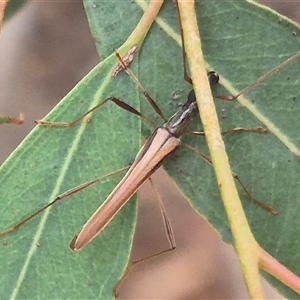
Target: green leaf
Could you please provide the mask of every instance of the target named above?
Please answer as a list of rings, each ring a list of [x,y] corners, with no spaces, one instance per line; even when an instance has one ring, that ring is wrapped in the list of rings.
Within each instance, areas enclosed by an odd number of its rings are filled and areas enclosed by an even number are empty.
[[[7,21],[12,17],[13,17],[15,13],[16,13],[26,4],[27,0],[10,0],[7,5],[6,9],[5,10],[4,20]]]
[[[1,247],[1,267],[5,274],[1,280],[2,286],[7,288],[1,290],[1,298],[71,298],[70,291],[77,291],[78,298],[94,298],[98,296],[102,299],[109,297],[118,277],[124,270],[130,252],[134,228],[136,209],[135,201],[132,201],[114,221],[93,246],[80,253],[70,251],[68,244],[88,218],[108,195],[121,177],[116,176],[72,197],[73,198],[54,207],[40,218],[35,219],[22,229],[3,238],[7,245]],[[3,165],[1,169],[1,202],[3,211],[1,221],[1,228],[20,220],[55,198],[59,194],[79,184],[129,164],[134,158],[140,147],[140,121],[138,117],[133,118],[110,102],[92,116],[90,122],[84,121],[72,128],[52,128],[36,127],[22,144]],[[88,74],[46,118],[50,120],[70,120],[86,111],[100,100],[108,97],[116,90],[120,91],[125,84],[129,87],[120,94],[124,98],[132,100],[131,104],[138,108],[138,90],[127,76],[117,81],[112,81],[111,76],[116,59],[114,54]],[[99,287],[99,282],[106,287]]]
[[[4,299],[11,298],[76,298],[80,299],[95,298],[106,299],[112,297],[112,289],[124,270],[130,252],[136,214],[135,201],[130,201],[98,238],[80,253],[73,253],[68,248],[69,241],[111,191],[122,176],[115,176],[75,195],[29,223],[21,229],[3,238],[7,244],[0,247],[0,256],[2,275],[0,297]],[[266,126],[277,129],[267,134],[248,133],[232,134],[224,137],[233,171],[237,173],[253,194],[276,208],[280,214],[276,218],[248,200],[241,188],[241,197],[254,235],[263,248],[296,273],[300,274],[298,233],[300,204],[298,193],[300,168],[299,153],[299,124],[300,94],[297,84],[299,80],[299,59],[245,95],[251,106],[244,106],[238,101],[232,103],[216,100],[217,109],[220,115],[222,129],[226,130],[238,126]],[[141,135],[146,138],[154,130],[137,118],[110,103],[92,114],[90,123],[83,122],[72,128],[36,128],[24,141],[0,169],[0,189],[2,213],[0,225],[3,229],[27,216],[62,192],[79,184],[117,169],[131,163],[138,151]],[[210,67],[220,73],[224,86],[213,90],[216,95],[233,93],[242,89],[299,50],[299,28],[288,20],[268,10],[243,1],[202,1],[197,4],[198,16],[205,56]],[[86,1],[85,5],[99,52],[106,60],[88,74],[46,118],[52,121],[67,121],[75,118],[103,99],[113,95],[121,98],[144,113],[159,125],[163,123],[145,100],[127,74],[123,72],[113,81],[110,76],[116,59],[108,54],[121,45],[132,31],[142,15],[141,9],[136,3],[117,1],[112,9],[110,2],[94,2]],[[185,100],[191,86],[183,81],[183,71],[178,20],[175,8],[171,2],[165,3],[160,15],[159,24],[154,24],[131,67],[152,97],[156,99],[166,116],[171,116]],[[192,151],[182,147],[164,166],[195,208],[214,225],[227,242],[232,240],[212,168]],[[187,134],[182,140],[206,153],[205,139]],[[296,298],[292,291],[272,279],[273,284],[287,297]],[[201,129],[201,124],[196,121],[191,127]],[[179,90],[179,98],[173,97]],[[264,118],[259,119],[259,112]]]

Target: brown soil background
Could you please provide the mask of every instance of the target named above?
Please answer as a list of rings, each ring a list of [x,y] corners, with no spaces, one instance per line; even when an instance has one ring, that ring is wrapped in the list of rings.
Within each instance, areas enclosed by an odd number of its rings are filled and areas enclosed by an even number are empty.
[[[5,114],[18,115],[20,111],[26,115],[26,121],[22,126],[4,125],[0,127],[0,163],[11,153],[33,127],[32,120],[42,118],[99,60],[90,34],[82,4],[74,0],[67,2],[30,2],[11,20],[4,26],[1,37],[0,50],[1,65],[0,70],[0,113]],[[249,299],[236,255],[232,247],[224,243],[212,227],[193,210],[185,199],[174,187],[163,171],[158,171],[154,178],[155,183],[160,192],[171,220],[177,243],[177,249],[171,253],[139,264],[132,271],[120,287],[119,299]],[[155,195],[147,183],[141,189],[139,222],[136,234],[133,256],[134,260],[148,256],[168,246],[159,211],[155,202],[151,200]],[[300,18],[300,6],[299,1],[265,1],[264,3],[299,22]],[[267,286],[267,299],[283,299]]]

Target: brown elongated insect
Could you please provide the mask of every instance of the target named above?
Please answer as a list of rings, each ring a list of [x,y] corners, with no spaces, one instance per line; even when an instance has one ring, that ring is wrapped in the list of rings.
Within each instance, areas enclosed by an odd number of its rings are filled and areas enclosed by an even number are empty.
[[[186,102],[170,119],[165,122],[163,126],[157,128],[148,139],[138,154],[134,162],[124,177],[108,197],[82,228],[80,232],[73,239],[70,244],[71,249],[76,251],[82,249],[104,230],[109,223],[123,206],[129,201],[132,196],[147,179],[164,163],[165,159],[173,153],[180,146],[181,142],[180,138],[184,134],[193,118],[198,114],[198,109],[194,89],[189,94]],[[265,209],[275,215],[279,213],[276,210],[253,196],[234,172],[233,175],[241,185],[249,197]],[[173,235],[171,226],[162,204],[160,206],[164,221],[167,234],[171,249],[175,249],[175,240]],[[265,132],[264,128],[247,128],[239,127],[222,133],[224,134],[243,131],[250,132]],[[208,79],[211,86],[215,85],[219,80],[218,74],[214,72],[208,72]],[[132,72],[124,64],[124,68],[137,83],[139,82]],[[138,115],[143,116],[132,108],[125,107],[126,109]],[[210,162],[210,158],[198,152],[203,158]],[[158,106],[156,110],[164,118]],[[193,132],[196,134],[205,134],[202,132]],[[78,190],[72,190],[72,194]],[[117,55],[120,61],[122,59]],[[144,90],[140,84],[140,87]]]
[[[166,158],[176,150],[180,144],[180,138],[185,131],[192,120],[197,115],[198,111],[194,90],[189,93],[187,102],[162,126],[157,128],[149,138],[138,154],[134,162],[124,177],[114,190],[87,222],[83,227],[79,234],[74,237],[70,244],[71,249],[77,251],[83,248],[99,234],[100,234],[122,207],[126,204],[141,185],[164,162]],[[105,178],[129,168],[126,167],[109,174],[80,185],[60,195],[51,202],[18,224],[0,233],[0,237],[19,228],[40,213],[55,203]],[[152,124],[150,120],[135,109],[118,98],[110,97],[101,102],[101,103],[70,123],[60,122],[55,123],[41,120],[36,123],[46,126],[72,126],[89,114],[109,101],[113,102],[120,107],[143,118]],[[160,116],[165,119],[161,111],[154,101],[142,86],[130,69],[124,64],[124,68],[143,91],[147,99]],[[164,221],[169,242],[172,249],[175,249],[175,242],[171,226],[161,202],[160,206]],[[276,210],[260,201],[251,194],[237,175],[233,173],[234,178],[239,182],[249,197],[265,209],[276,215]],[[263,128],[244,128],[240,127],[224,132],[224,134],[232,132],[248,131],[263,132]],[[212,86],[219,81],[218,75],[214,72],[208,72],[208,78]],[[210,158],[201,153],[188,145],[184,145],[200,154],[206,160],[211,163]],[[122,60],[117,52],[118,59],[122,64]],[[193,133],[203,135],[203,132],[195,132]]]
[[[163,162],[166,157],[177,149],[179,137],[176,136],[177,133],[173,136],[165,130],[170,123],[172,118],[162,126],[156,129],[138,155],[133,165],[118,186],[117,186],[109,197],[95,213],[86,224],[79,233],[71,242],[71,248],[74,250],[80,250],[98,234],[103,230],[113,217],[130,198],[131,195],[135,192],[145,179],[153,173]],[[83,184],[61,195],[31,216],[20,223],[0,233],[0,237],[20,227],[52,204],[77,192],[111,175],[126,169],[124,168],[112,173]],[[151,123],[149,119],[118,98],[110,97],[102,102],[94,108],[72,122],[67,124],[63,122],[54,124],[50,122],[42,121],[37,123],[48,126],[71,126],[75,124],[85,116],[109,101],[112,101],[119,106],[145,119]],[[291,61],[287,61],[277,67],[262,77],[243,91],[238,95],[234,97],[223,97],[223,100],[227,100],[231,101],[235,99],[241,94],[246,92],[251,89],[262,81],[267,77],[276,72]],[[141,174],[142,178],[137,176],[138,172],[144,171],[140,166],[151,157],[156,146],[160,153],[154,159],[161,159],[160,163],[154,160],[152,164],[153,169]],[[274,209],[266,205],[251,195],[244,185],[234,173],[233,175],[242,186],[250,198],[266,209],[275,214],[277,213]],[[150,103],[159,114],[166,120],[158,107],[154,101],[144,93]],[[243,131],[259,131],[259,129],[253,130],[253,128],[235,128],[234,130],[230,130],[224,133]],[[185,117],[186,111],[179,110],[173,117],[177,116],[179,119]],[[132,188],[131,182],[128,183],[128,177],[133,180],[137,180],[134,184],[135,188]],[[164,141],[169,143],[168,147],[157,146]],[[185,131],[186,128],[178,126],[177,131]],[[122,69],[127,70],[127,64],[121,63]],[[194,132],[197,134],[203,134],[203,132]],[[121,198],[115,195],[116,191]],[[204,158],[210,162],[208,157]],[[106,212],[103,218],[104,209]],[[139,85],[139,80],[135,82]],[[180,118],[180,112],[183,114]],[[192,113],[189,118],[192,119]],[[94,221],[98,220],[99,224]],[[184,67],[187,65],[184,62]],[[185,105],[188,105],[189,100]]]
[[[79,234],[72,240],[70,246],[72,250],[80,250],[95,238],[104,229],[117,213],[128,201],[146,179],[157,170],[168,156],[176,150],[180,144],[180,137],[186,130],[191,121],[196,115],[198,111],[194,92],[193,90],[189,93],[187,102],[161,127],[158,127],[148,139],[138,154],[135,160],[124,177],[110,195],[83,227]],[[18,224],[0,233],[0,237],[15,230],[52,205],[56,202],[73,194],[111,175],[127,169],[126,167],[119,170],[76,187],[64,193],[29,217]],[[139,112],[118,98],[111,98],[106,99],[97,106],[79,118],[70,123],[62,123],[64,122],[53,123],[45,121],[37,121],[40,125],[51,126],[71,126],[76,123],[92,111],[110,101],[112,101],[119,106],[133,113],[149,120]],[[170,224],[163,208],[162,212],[164,217],[170,243],[173,249],[175,245]],[[219,80],[218,75],[214,72],[209,72],[208,77],[211,85],[216,84]],[[162,115],[159,108],[155,105],[155,109]]]
[[[74,237],[70,245],[73,250],[79,250],[83,248],[90,242],[103,230],[116,214],[127,202],[140,186],[164,161],[169,155],[175,151],[180,144],[180,138],[197,112],[195,93],[191,91],[186,102],[180,110],[167,120],[155,102],[145,90],[132,72],[128,68],[127,63],[117,54],[120,63],[121,69],[127,71],[143,92],[149,102],[155,110],[166,122],[162,127],[158,127],[150,137],[138,154],[133,164],[129,169],[126,175],[109,196],[83,227],[79,234]],[[0,237],[20,227],[34,217],[56,202],[65,198],[109,176],[129,168],[126,167],[76,187],[64,193],[32,215],[20,223],[0,233]],[[135,109],[118,98],[111,97],[106,99],[80,117],[69,123],[63,122],[54,123],[45,121],[38,121],[37,124],[48,126],[72,126],[89,114],[111,100],[120,107],[139,116],[153,124],[150,120]],[[254,83],[249,86],[235,97],[221,97],[221,99],[231,101],[235,100],[240,95],[248,91],[298,57],[298,54],[278,66],[260,78]],[[239,182],[249,197],[265,209],[274,214],[278,214],[276,210],[260,201],[251,194],[237,175],[233,173],[234,178]],[[170,224],[163,210],[162,211],[166,228],[172,249],[174,245]],[[261,128],[247,128],[239,127],[225,132],[222,134],[234,132],[247,131],[266,132]],[[215,73],[209,73],[210,84],[214,84],[217,82]],[[185,145],[199,154],[210,163],[210,158],[197,151],[188,145]],[[185,77],[188,82],[192,83],[190,79],[187,75],[186,69],[184,69]],[[195,132],[195,134],[203,135],[203,131]],[[183,66],[186,67],[185,61]]]
[[[77,236],[75,236],[70,245],[71,249],[76,250],[80,250],[95,238],[108,224],[122,207],[129,201],[131,197],[148,177],[158,169],[168,156],[176,150],[180,144],[180,138],[186,130],[193,118],[197,115],[198,111],[195,94],[193,90],[189,93],[187,102],[161,127],[158,127],[149,138],[141,149],[132,165],[124,177],[106,200],[92,216],[83,227]],[[175,249],[175,244],[171,228],[169,222],[164,218],[169,239],[171,243],[171,247]],[[215,85],[218,81],[218,77],[214,71],[208,74],[210,85]]]

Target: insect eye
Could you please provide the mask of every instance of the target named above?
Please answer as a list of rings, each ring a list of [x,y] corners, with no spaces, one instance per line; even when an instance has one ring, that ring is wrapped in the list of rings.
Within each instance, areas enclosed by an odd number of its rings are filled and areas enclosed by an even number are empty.
[[[189,103],[189,104],[193,102],[196,102],[196,98],[194,90],[191,90],[188,95],[188,99],[187,103]]]
[[[208,77],[208,78],[210,85],[213,85],[219,82],[219,77],[218,73],[215,72],[215,71],[211,71],[207,73]]]

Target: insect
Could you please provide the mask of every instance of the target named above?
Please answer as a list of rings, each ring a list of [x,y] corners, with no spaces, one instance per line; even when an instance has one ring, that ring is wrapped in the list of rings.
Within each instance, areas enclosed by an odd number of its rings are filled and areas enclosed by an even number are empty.
[[[96,119],[96,121],[97,121],[97,120]],[[93,248],[93,247],[92,246],[92,248]]]
[[[86,246],[91,241],[104,229],[119,210],[129,201],[131,197],[146,179],[161,166],[165,159],[177,149],[180,144],[180,138],[187,128],[191,121],[196,115],[198,111],[194,91],[191,91],[185,104],[161,127],[157,128],[146,142],[138,154],[134,162],[123,179],[99,209],[94,214],[85,225],[77,236],[75,236],[70,245],[71,249],[75,250],[79,250]],[[162,213],[164,220],[170,243],[172,249],[176,248],[170,223],[163,208]],[[210,84],[213,85],[218,82],[218,76],[213,71],[208,74]]]
[[[168,156],[176,150],[180,143],[179,139],[186,130],[190,122],[194,117],[197,111],[195,95],[193,89],[188,96],[188,100],[179,111],[168,120],[164,116],[162,112],[155,102],[142,86],[137,78],[130,70],[128,66],[133,59],[133,55],[136,51],[137,47],[133,46],[123,59],[117,54],[120,63],[117,70],[116,68],[111,76],[114,77],[122,70],[126,70],[141,89],[149,102],[156,112],[166,121],[164,125],[156,129],[147,141],[137,156],[134,162],[123,179],[107,199],[84,226],[80,232],[73,239],[70,246],[73,250],[81,250],[99,234],[108,224],[115,215],[127,202],[140,186],[164,161]],[[56,123],[40,120],[37,124],[47,126],[72,126],[89,114],[103,105],[110,101],[122,108],[145,119],[148,123],[153,124],[148,118],[129,105],[119,98],[109,97],[83,115],[71,122],[56,122]],[[107,177],[127,169],[128,166],[117,171],[80,185],[62,194],[44,207],[18,224],[0,233],[0,237],[20,227],[37,215],[56,202],[65,198]],[[224,100],[233,101],[242,94],[248,91],[260,83],[268,77],[278,71],[297,57],[296,56],[286,61],[263,76],[234,97],[219,97]],[[234,178],[240,183],[249,198],[273,214],[277,214],[277,211],[253,196],[236,174],[233,174]],[[239,127],[225,132],[222,134],[245,131],[252,132],[265,132],[264,128],[247,128]],[[169,236],[171,247],[175,248],[169,222],[164,211],[162,211],[163,217],[165,221],[166,230]],[[218,79],[216,74],[211,72],[208,75],[211,85],[217,84]],[[198,152],[201,156],[209,162],[211,162],[208,157]],[[194,132],[194,134],[203,135],[202,131]],[[185,68],[185,78],[191,83],[190,79],[186,74]],[[185,145],[189,148],[195,151],[192,147]],[[147,168],[141,167],[144,163]],[[186,64],[184,60],[184,68]]]
[[[145,90],[136,77],[123,61],[119,54],[115,52],[122,66],[130,75],[133,80],[139,85],[147,99],[156,111],[165,121],[164,125],[155,129],[153,133],[148,139],[138,154],[134,162],[130,167],[125,176],[109,196],[87,222],[83,227],[79,234],[74,237],[70,244],[71,249],[76,251],[82,249],[104,230],[109,223],[118,212],[130,199],[144,181],[160,167],[167,157],[175,151],[181,143],[180,138],[187,129],[191,121],[196,115],[198,111],[195,94],[193,90],[189,93],[187,101],[171,118],[167,120],[155,102]],[[71,122],[51,122],[40,120],[36,122],[40,125],[49,126],[72,126],[96,109],[110,101],[114,102],[118,106],[144,119],[152,125],[154,124],[145,116],[119,98],[109,97],[83,115]],[[109,176],[118,173],[127,169],[126,167],[109,174],[80,185],[60,195],[50,203],[45,206],[18,224],[0,233],[0,237],[20,227],[49,207],[56,202],[68,197]],[[171,249],[175,249],[175,243],[171,226],[166,213],[161,202],[160,206]],[[277,214],[276,210],[262,202],[253,196],[236,174],[233,174],[234,178],[239,182],[249,197],[251,199],[267,210],[274,214]],[[246,128],[240,127],[224,132],[224,134],[243,131],[264,132],[265,130],[260,127],[256,128]],[[215,85],[219,79],[218,75],[214,72],[208,72],[208,78],[211,86]],[[210,158],[198,151],[187,145],[185,146],[195,151],[205,159],[211,163]],[[204,134],[201,130],[193,133],[200,135]]]

